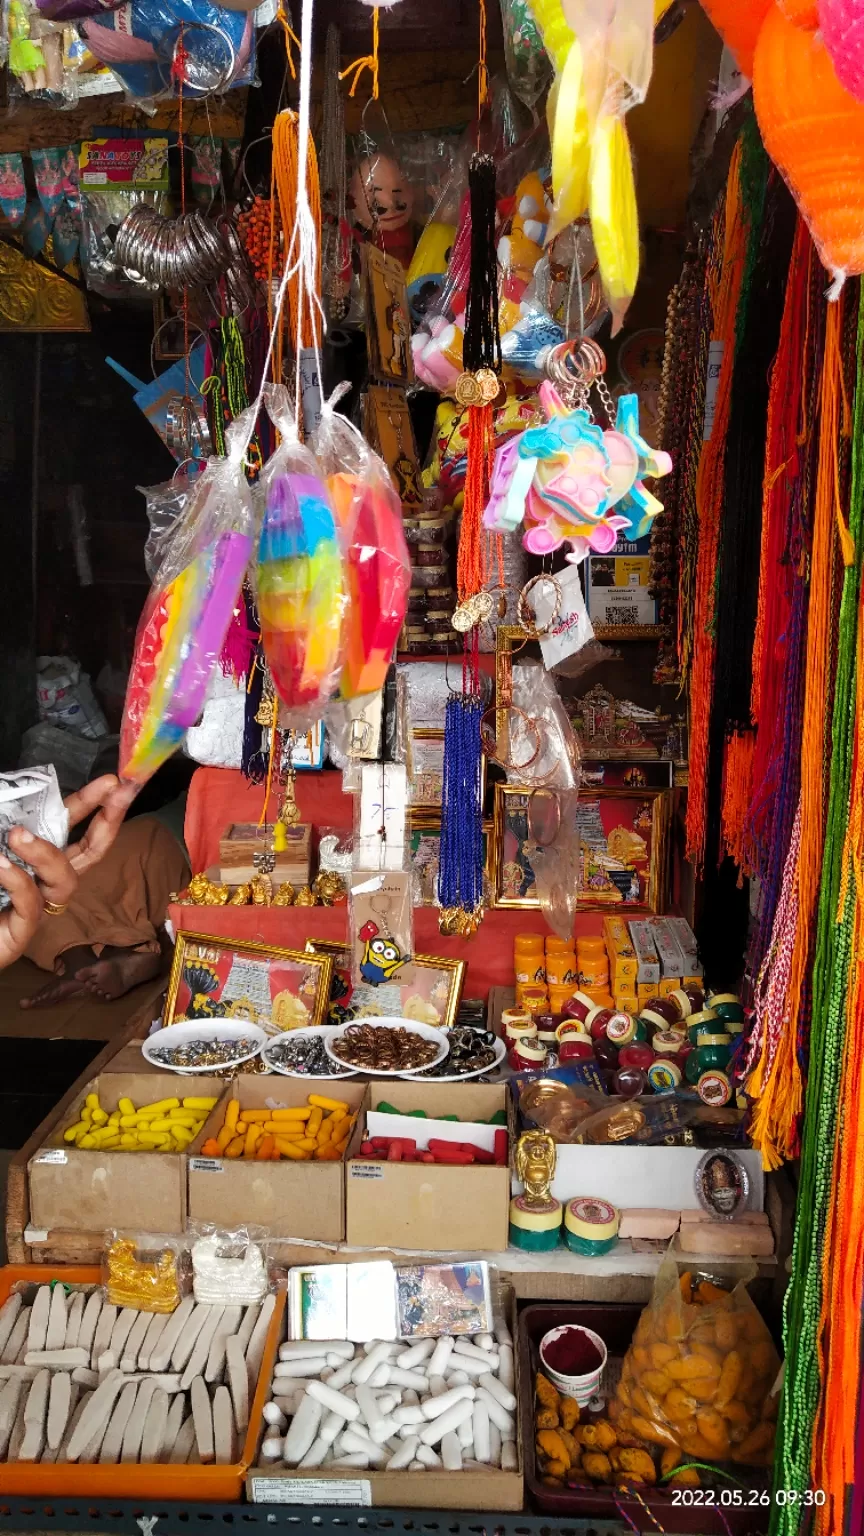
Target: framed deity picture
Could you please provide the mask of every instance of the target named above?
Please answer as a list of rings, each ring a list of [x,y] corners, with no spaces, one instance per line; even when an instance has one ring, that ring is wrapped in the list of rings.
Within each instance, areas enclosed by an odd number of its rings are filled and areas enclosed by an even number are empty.
[[[352,981],[351,952],[348,946],[328,941],[309,939],[306,950],[315,955],[325,955],[333,961],[333,967],[327,1023],[341,1024],[367,1016],[401,1017],[448,1030],[455,1022],[461,999],[466,968],[466,961],[417,954],[412,958],[413,978],[410,983],[399,983],[398,978],[391,983],[374,987]]]
[[[177,937],[163,1016],[163,1025],[195,1020],[240,1019],[254,1024],[271,1033],[324,1023],[329,1001],[333,971],[332,955],[277,948],[262,944],[224,940],[183,932]]]
[[[579,885],[579,908],[588,910],[661,913],[668,901],[668,867],[673,796],[669,790],[646,788],[597,789],[583,786],[575,813],[578,847],[573,874]],[[494,908],[535,908],[539,906],[532,856],[536,849],[529,826],[530,787],[496,784],[490,875]]]

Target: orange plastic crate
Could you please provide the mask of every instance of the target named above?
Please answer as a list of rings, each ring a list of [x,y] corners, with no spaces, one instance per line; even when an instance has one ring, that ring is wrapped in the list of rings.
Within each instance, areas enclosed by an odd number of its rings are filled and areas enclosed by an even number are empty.
[[[225,1502],[240,1502],[246,1470],[254,1461],[278,1345],[286,1291],[278,1291],[240,1461],[232,1465],[170,1464],[126,1464],[104,1465],[89,1463],[0,1463],[0,1493],[30,1496],[79,1496]],[[55,1280],[74,1285],[101,1284],[100,1269],[87,1267],[15,1266],[0,1267],[0,1306],[19,1282],[42,1284]]]

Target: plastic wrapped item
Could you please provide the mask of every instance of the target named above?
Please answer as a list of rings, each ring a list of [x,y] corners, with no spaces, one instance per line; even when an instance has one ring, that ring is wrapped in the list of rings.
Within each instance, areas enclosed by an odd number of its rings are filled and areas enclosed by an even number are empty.
[[[184,98],[203,97],[238,86],[253,84],[255,77],[254,28],[251,13],[216,6],[200,0],[131,0],[131,4],[83,22],[80,30],[95,57],[109,66],[131,98],[145,106],[164,96],[178,94],[181,80]],[[177,65],[182,40],[182,68]]]
[[[207,1225],[190,1227],[189,1234],[195,1302],[223,1306],[250,1306],[261,1302],[271,1287],[262,1243],[268,1234],[264,1229],[243,1227],[228,1231]]]
[[[578,790],[581,778],[581,763],[578,744],[571,724],[551,678],[539,661],[530,659],[513,666],[513,708],[508,715],[509,761],[519,766],[508,773],[519,783],[564,791]]]
[[[220,656],[253,548],[255,513],[244,470],[246,439],[251,423],[250,412],[243,412],[227,430],[228,457],[211,460],[196,484],[168,542],[139,625],[126,699],[120,746],[121,775],[143,784],[171,754],[201,713],[209,683]]]
[[[77,98],[74,88],[77,71],[71,70],[68,82],[64,65],[63,28],[44,16],[30,0],[7,0],[2,13],[8,52],[8,67],[16,90],[26,98],[38,94],[40,102],[52,102],[56,105],[72,105]]]
[[[179,470],[172,479],[154,487],[135,487],[145,498],[145,508],[150,528],[144,548],[144,562],[149,580],[154,580],[166,545],[173,533],[177,521],[184,513],[188,504],[190,494],[197,480],[197,473],[191,476],[187,471]]]
[[[529,835],[533,838],[531,865],[535,878],[535,890],[545,919],[554,932],[566,941],[572,937],[579,897],[580,840],[577,828],[576,811],[578,800],[578,789],[548,790],[544,788],[535,789],[529,801],[528,812]]]
[[[411,578],[411,565],[403,530],[401,507],[386,466],[349,421],[336,412],[332,401],[325,403],[313,447],[332,500],[345,553],[346,604],[342,637],[343,665],[339,686],[339,698],[346,701],[382,690],[405,617]]]
[[[529,108],[533,108],[547,87],[551,77],[551,65],[545,50],[528,0],[500,0],[503,27],[507,75],[514,94]]]
[[[37,697],[40,720],[90,739],[98,739],[108,734],[108,724],[94,693],[89,675],[81,669],[80,663],[74,658],[66,656],[42,656],[37,658]]]
[[[350,920],[353,976],[356,984],[363,983],[375,987],[404,983],[414,979],[410,964],[413,954],[413,877],[407,870],[353,870],[350,877],[349,916]]]
[[[176,1237],[116,1231],[107,1232],[102,1264],[102,1276],[107,1301],[118,1307],[127,1307],[148,1312],[171,1313],[176,1309],[184,1293],[188,1291],[188,1270],[184,1265],[185,1241]]]
[[[312,452],[300,443],[288,394],[283,386],[269,386],[265,394],[268,412],[282,439],[261,474],[260,489],[264,507],[255,578],[262,642],[276,693],[289,718],[284,722],[297,728],[319,718],[339,686],[343,657],[343,628],[346,604],[345,570],[340,527]]]
[[[779,1359],[768,1328],[748,1295],[747,1282],[756,1272],[750,1268],[730,1290],[728,1268],[721,1282],[702,1270],[688,1270],[680,1274],[675,1260],[668,1255],[658,1271],[651,1302],[641,1314],[609,1413],[617,1430],[686,1460],[766,1467],[773,1465],[775,1422],[779,1401]]]

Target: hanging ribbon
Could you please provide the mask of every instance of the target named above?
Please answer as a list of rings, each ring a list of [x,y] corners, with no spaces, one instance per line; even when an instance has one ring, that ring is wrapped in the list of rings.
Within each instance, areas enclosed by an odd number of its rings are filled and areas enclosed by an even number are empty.
[[[379,100],[379,8],[376,4],[373,8],[372,25],[372,52],[354,61],[339,74],[340,80],[353,76],[348,95],[353,98],[364,70],[369,69],[372,76],[371,99]]]

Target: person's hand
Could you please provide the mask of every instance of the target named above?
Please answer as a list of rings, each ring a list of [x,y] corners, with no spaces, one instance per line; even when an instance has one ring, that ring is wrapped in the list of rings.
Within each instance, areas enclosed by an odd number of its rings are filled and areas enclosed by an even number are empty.
[[[100,807],[81,839],[64,850],[65,855],[73,870],[79,875],[99,862],[114,842],[120,826],[137,792],[137,785],[122,784],[115,775],[104,775],[66,798],[65,802],[71,829]]]
[[[20,956],[34,935],[43,916],[46,901],[61,908],[66,906],[77,889],[79,875],[97,864],[111,846],[137,791],[136,785],[121,784],[115,775],[104,775],[68,797],[65,802],[71,829],[97,810],[81,841],[61,849],[20,827],[13,828],[8,836],[11,849],[33,869],[35,878],[0,854],[0,883],[9,893],[12,905],[0,917],[0,970]]]
[[[43,916],[45,902],[49,901],[61,907],[67,905],[77,887],[78,877],[63,849],[35,836],[23,827],[15,827],[9,834],[10,848],[33,868],[36,880],[4,855],[0,855],[0,882],[8,892],[12,904],[0,917],[0,968],[5,968],[20,956],[36,932]]]

